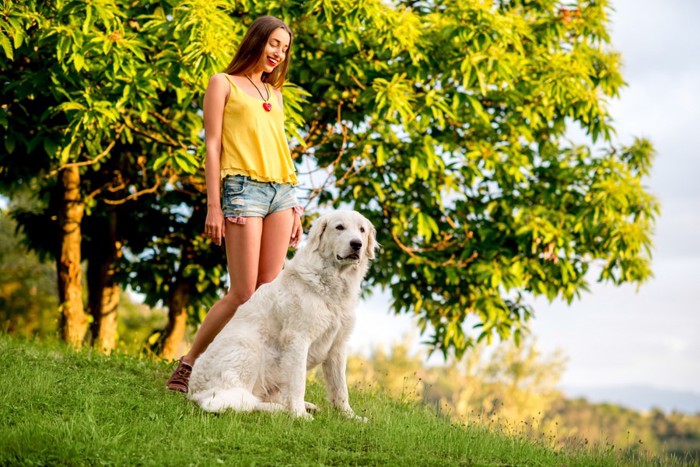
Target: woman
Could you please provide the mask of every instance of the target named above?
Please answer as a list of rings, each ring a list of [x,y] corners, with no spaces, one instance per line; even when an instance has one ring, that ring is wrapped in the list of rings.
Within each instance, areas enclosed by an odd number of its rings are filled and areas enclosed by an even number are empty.
[[[290,28],[278,18],[265,16],[253,21],[233,59],[224,72],[211,77],[203,101],[206,153],[207,214],[204,235],[219,246],[224,238],[230,282],[229,292],[212,307],[198,330],[191,348],[181,360],[166,385],[171,390],[186,392],[193,363],[235,313],[238,307],[247,300],[260,285],[272,281],[282,269],[288,247],[298,245],[302,232],[299,216],[301,210],[295,195],[296,174],[284,131],[284,119],[281,89],[289,63],[288,57],[293,37]]]

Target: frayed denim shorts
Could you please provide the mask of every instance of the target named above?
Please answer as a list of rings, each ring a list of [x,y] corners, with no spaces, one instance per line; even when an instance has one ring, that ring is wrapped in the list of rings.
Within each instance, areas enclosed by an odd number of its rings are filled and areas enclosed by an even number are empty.
[[[228,175],[223,180],[223,187],[222,208],[224,216],[230,223],[245,224],[247,217],[265,217],[270,214],[289,209],[301,210],[296,195],[294,185],[269,182],[260,182],[243,175]]]

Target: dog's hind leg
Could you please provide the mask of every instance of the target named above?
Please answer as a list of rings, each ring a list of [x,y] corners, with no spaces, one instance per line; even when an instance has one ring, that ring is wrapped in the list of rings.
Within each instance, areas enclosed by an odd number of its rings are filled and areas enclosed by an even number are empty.
[[[210,412],[219,413],[229,409],[240,412],[249,412],[255,410],[259,410],[258,407],[260,400],[247,390],[242,388],[233,388],[229,389],[211,389],[196,393],[190,395],[190,399],[198,403],[205,411]]]
[[[280,404],[273,402],[260,402],[256,405],[255,410],[270,412],[277,412],[286,411],[286,407]]]

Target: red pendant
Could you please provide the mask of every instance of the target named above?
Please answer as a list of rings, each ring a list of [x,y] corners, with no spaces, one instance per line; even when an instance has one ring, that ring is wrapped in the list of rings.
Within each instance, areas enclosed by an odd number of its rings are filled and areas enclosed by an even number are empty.
[[[272,107],[271,103],[267,102],[264,102],[262,105],[265,111],[270,112]]]

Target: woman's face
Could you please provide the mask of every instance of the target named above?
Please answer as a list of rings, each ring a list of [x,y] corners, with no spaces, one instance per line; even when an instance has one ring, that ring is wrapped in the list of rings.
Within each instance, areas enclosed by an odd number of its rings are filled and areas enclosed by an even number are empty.
[[[258,63],[258,68],[266,73],[270,73],[285,60],[290,41],[290,35],[284,28],[278,28],[272,32],[269,37],[263,53]]]

